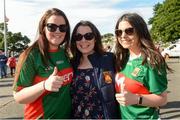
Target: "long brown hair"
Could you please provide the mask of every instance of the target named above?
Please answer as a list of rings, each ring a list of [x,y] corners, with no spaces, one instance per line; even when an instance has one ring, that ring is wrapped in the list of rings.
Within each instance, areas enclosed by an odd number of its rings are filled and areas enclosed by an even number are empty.
[[[65,46],[65,50],[67,50],[69,39],[70,41],[70,25],[68,20],[64,12],[56,8],[52,8],[52,9],[47,10],[41,18],[39,22],[38,33],[38,37],[36,41],[21,54],[19,58],[17,66],[16,65],[15,81],[17,81],[20,73],[21,68],[23,64],[30,52],[33,48],[38,48],[41,54],[44,65],[47,66],[48,64],[49,57],[48,53],[49,47],[48,41],[45,34],[45,29],[44,29],[46,25],[48,18],[50,18],[52,15],[61,16],[65,19],[66,24],[68,28],[66,32],[66,34],[64,40],[60,45],[64,45]]]
[[[163,64],[166,64],[166,68],[171,71],[171,70],[167,65],[163,57],[159,51],[156,48],[153,42],[149,32],[146,24],[142,17],[135,13],[127,13],[123,15],[118,19],[118,20],[115,27],[115,30],[118,29],[119,23],[122,21],[126,21],[130,23],[135,29],[136,32],[139,38],[140,45],[140,49],[142,54],[143,60],[142,65],[144,65],[145,63],[151,63],[149,64],[153,67],[157,67],[159,71],[161,69]],[[116,57],[116,68],[118,71],[123,69],[125,66],[128,60],[129,54],[129,50],[122,47],[120,43],[118,41],[118,36],[116,36],[116,49],[115,53]],[[149,58],[149,62],[148,61]]]

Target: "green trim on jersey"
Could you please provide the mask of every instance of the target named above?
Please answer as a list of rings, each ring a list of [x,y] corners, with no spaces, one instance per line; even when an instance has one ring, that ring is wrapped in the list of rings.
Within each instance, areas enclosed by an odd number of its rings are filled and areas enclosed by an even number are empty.
[[[18,87],[27,87],[42,81],[48,78],[48,76],[52,74],[55,66],[57,66],[58,70],[58,75],[64,76],[65,80],[66,78],[66,83],[60,88],[58,92],[50,92],[41,96],[37,99],[42,99],[41,101],[41,105],[36,104],[36,101],[32,103],[26,105],[26,110],[25,116],[37,117],[39,113],[35,113],[33,116],[32,112],[29,112],[27,106],[31,106],[31,111],[36,111],[41,106],[42,109],[40,109],[42,113],[41,114],[41,118],[48,119],[66,118],[70,118],[71,112],[71,104],[70,87],[70,83],[72,80],[73,71],[68,59],[65,54],[64,49],[61,48],[55,52],[49,52],[49,55],[51,59],[51,61],[49,61],[49,67],[45,67],[42,61],[41,56],[41,55],[38,49],[33,49],[29,54],[29,55],[23,65],[20,74],[17,84]],[[32,114],[32,115],[28,115],[28,114]]]
[[[157,68],[153,68],[149,65],[142,65],[142,57],[141,57],[131,60],[128,61],[124,69],[121,71],[119,72],[121,73],[125,76],[127,80],[125,86],[128,88],[132,87],[130,88],[135,89],[132,91],[136,91],[136,89],[139,89],[134,85],[135,86],[128,84],[128,79],[130,80],[134,80],[139,82],[150,92],[146,94],[152,93],[155,94],[160,94],[166,90],[167,88],[167,75],[165,67],[162,68],[160,73]],[[121,111],[121,115],[123,119],[157,119],[158,117],[158,112],[156,108],[142,106],[134,105],[130,105],[128,106],[120,106]],[[136,94],[138,93],[133,93]],[[135,88],[132,88],[133,87]]]

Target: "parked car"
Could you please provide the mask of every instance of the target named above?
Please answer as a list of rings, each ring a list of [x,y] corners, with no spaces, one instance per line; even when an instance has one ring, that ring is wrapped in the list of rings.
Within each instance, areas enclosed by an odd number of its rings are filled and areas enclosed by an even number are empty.
[[[175,57],[180,57],[180,43],[175,43],[177,44],[172,44],[163,50],[161,53],[164,58]]]

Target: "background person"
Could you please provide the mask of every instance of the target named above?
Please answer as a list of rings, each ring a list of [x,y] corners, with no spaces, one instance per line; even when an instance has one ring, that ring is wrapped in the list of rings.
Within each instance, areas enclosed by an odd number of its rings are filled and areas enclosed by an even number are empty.
[[[117,91],[116,98],[120,105],[121,113],[123,119],[158,119],[158,107],[167,104],[167,91],[166,93],[167,85],[167,74],[166,69],[170,70],[164,60],[160,53],[155,47],[152,40],[146,24],[142,17],[135,13],[128,13],[122,15],[118,20],[116,24],[115,30],[116,40],[117,38],[116,45],[116,62],[117,70],[120,71],[116,78],[116,85]]]
[[[71,45],[71,49],[73,56],[72,60],[72,64],[74,69],[74,76],[73,81],[71,86],[72,100],[72,114],[73,118],[78,119],[107,119],[118,118],[117,102],[115,98],[115,87],[114,89],[115,83],[114,77],[115,71],[114,62],[114,58],[112,53],[104,52],[101,39],[101,35],[95,25],[88,21],[81,21],[77,23],[72,33]]]
[[[0,77],[2,78],[6,78],[7,76],[7,71],[6,67],[8,67],[6,65],[8,58],[5,56],[3,51],[1,49],[0,52]]]
[[[18,103],[25,104],[24,118],[27,119],[65,119],[70,118],[71,112],[71,102],[70,89],[70,84],[72,80],[73,71],[71,67],[68,59],[65,52],[66,52],[67,43],[70,37],[70,26],[67,18],[63,11],[56,8],[48,9],[41,18],[39,24],[39,35],[37,41],[20,55],[18,62],[15,76],[14,91],[14,98]],[[62,45],[65,43],[65,51]]]
[[[16,58],[13,56],[9,56],[7,63],[6,62],[7,65],[10,69],[10,73],[12,77],[13,77],[13,76],[15,72],[16,62]]]
[[[111,52],[111,46],[109,45],[107,45],[105,50],[107,51],[105,52]]]

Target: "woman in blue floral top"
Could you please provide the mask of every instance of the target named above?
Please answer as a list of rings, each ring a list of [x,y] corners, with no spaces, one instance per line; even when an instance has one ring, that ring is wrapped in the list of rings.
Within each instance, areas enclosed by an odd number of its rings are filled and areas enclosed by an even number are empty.
[[[75,27],[72,34],[71,45],[71,51],[73,55],[72,63],[74,70],[74,78],[71,86],[72,100],[72,118],[81,119],[104,119],[119,118],[117,105],[117,101],[115,99],[114,76],[115,72],[114,61],[114,55],[108,52],[104,52],[101,40],[101,36],[98,30],[91,22],[87,21],[80,21]]]
[[[93,69],[91,68],[87,69],[78,69],[76,73],[76,80],[75,78],[73,85],[72,83],[72,88],[74,92],[73,101],[73,106],[78,109],[76,109],[72,110],[74,111],[74,117],[81,118],[89,118],[94,117],[100,119],[100,118],[104,118],[103,111],[102,103],[101,102],[99,96],[100,98],[100,92],[99,92],[97,87],[96,87],[94,82],[92,81],[96,80],[94,78]]]

